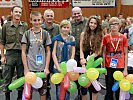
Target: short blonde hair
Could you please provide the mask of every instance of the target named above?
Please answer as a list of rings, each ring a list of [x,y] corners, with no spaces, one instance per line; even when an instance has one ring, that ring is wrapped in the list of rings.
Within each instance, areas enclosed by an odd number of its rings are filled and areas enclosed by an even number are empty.
[[[112,17],[109,21],[109,24],[112,24],[114,22],[118,22],[120,26],[121,24],[121,23],[120,19],[116,17]]]
[[[60,28],[61,28],[66,25],[69,25],[71,29],[71,25],[70,21],[66,20],[62,20],[60,24]]]

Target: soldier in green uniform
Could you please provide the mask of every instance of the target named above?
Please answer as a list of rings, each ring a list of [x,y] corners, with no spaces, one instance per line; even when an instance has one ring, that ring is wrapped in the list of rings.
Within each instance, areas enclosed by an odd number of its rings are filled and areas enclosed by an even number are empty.
[[[44,19],[44,23],[42,24],[42,28],[48,32],[51,38],[51,39],[58,34],[59,34],[59,25],[53,22],[54,18],[54,14],[53,10],[49,9],[48,9],[44,11],[44,17],[43,15]],[[47,80],[48,84],[47,90],[47,94],[46,97],[47,95],[47,100],[50,100],[51,99],[50,92],[50,85],[49,81],[50,77],[50,74],[48,76],[48,82]],[[51,56],[49,68],[50,73],[54,73],[53,72],[53,64],[52,55]],[[51,48],[51,52],[52,54],[52,49]]]
[[[1,57],[1,63],[4,64],[5,64],[5,66],[3,70],[4,82],[4,88],[5,96],[5,100],[10,100],[10,92],[11,92],[8,88],[8,86],[12,81],[13,76],[15,68],[16,68],[17,74],[17,78],[24,76],[24,70],[21,57],[21,39],[24,33],[28,28],[28,27],[27,23],[26,23],[22,21],[20,21],[20,20],[22,13],[22,8],[19,6],[14,6],[11,10],[11,12],[12,20],[3,25],[2,32],[0,37],[1,37],[0,41]],[[22,89],[24,88],[20,87],[22,88],[18,88],[18,96],[17,100],[21,100],[22,98]],[[6,49],[7,50],[5,56],[4,53],[4,49]]]
[[[75,59],[77,62],[77,66],[80,67],[81,66],[80,61],[80,36],[86,25],[88,20],[87,18],[82,16],[82,12],[81,8],[77,7],[74,7],[72,10],[72,14],[71,27],[72,25],[71,35],[75,37],[76,42]],[[78,89],[78,96],[80,93],[80,89]],[[80,96],[79,98],[81,99]],[[78,83],[77,84],[78,86]]]
[[[80,35],[84,29],[88,20],[87,18],[82,16],[82,12],[81,8],[77,7],[74,7],[72,10],[72,14],[73,20],[71,22],[72,27],[71,34],[71,35],[75,37],[76,41],[76,50],[75,55],[76,53],[75,58],[78,64],[78,66],[82,66],[80,64],[80,48],[79,50],[80,46]]]

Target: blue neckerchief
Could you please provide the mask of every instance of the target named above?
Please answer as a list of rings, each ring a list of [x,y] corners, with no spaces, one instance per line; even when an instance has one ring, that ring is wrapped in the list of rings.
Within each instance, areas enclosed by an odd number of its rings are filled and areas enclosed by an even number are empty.
[[[64,42],[64,45],[62,49],[62,55],[61,62],[66,61],[68,61],[68,45],[75,46],[76,44],[75,40],[74,42],[66,42],[59,33],[58,35],[57,35],[53,38],[52,43],[54,46],[54,42],[57,40],[58,41]]]

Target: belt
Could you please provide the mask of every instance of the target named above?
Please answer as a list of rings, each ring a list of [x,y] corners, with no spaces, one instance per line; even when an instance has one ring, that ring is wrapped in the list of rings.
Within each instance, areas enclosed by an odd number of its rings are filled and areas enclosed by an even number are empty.
[[[10,50],[6,50],[6,52],[16,52],[21,53],[21,50],[17,49],[8,49]]]

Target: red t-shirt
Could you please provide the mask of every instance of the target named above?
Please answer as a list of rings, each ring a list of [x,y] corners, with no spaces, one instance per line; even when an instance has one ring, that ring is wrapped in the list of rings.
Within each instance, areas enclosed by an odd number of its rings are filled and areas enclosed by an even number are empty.
[[[105,59],[105,65],[106,67],[110,67],[110,63],[112,58],[119,60],[118,61],[116,68],[124,68],[125,66],[124,62],[125,63],[124,57],[125,59],[124,54],[124,47],[128,47],[128,43],[127,39],[123,34],[119,33],[118,35],[112,35],[108,34],[103,37],[103,46],[106,46]],[[117,49],[115,53],[115,49],[117,45],[118,43],[118,48]],[[114,48],[112,44],[112,43],[114,44]],[[112,41],[112,42],[111,44],[111,39]],[[119,45],[118,42],[119,40]]]

